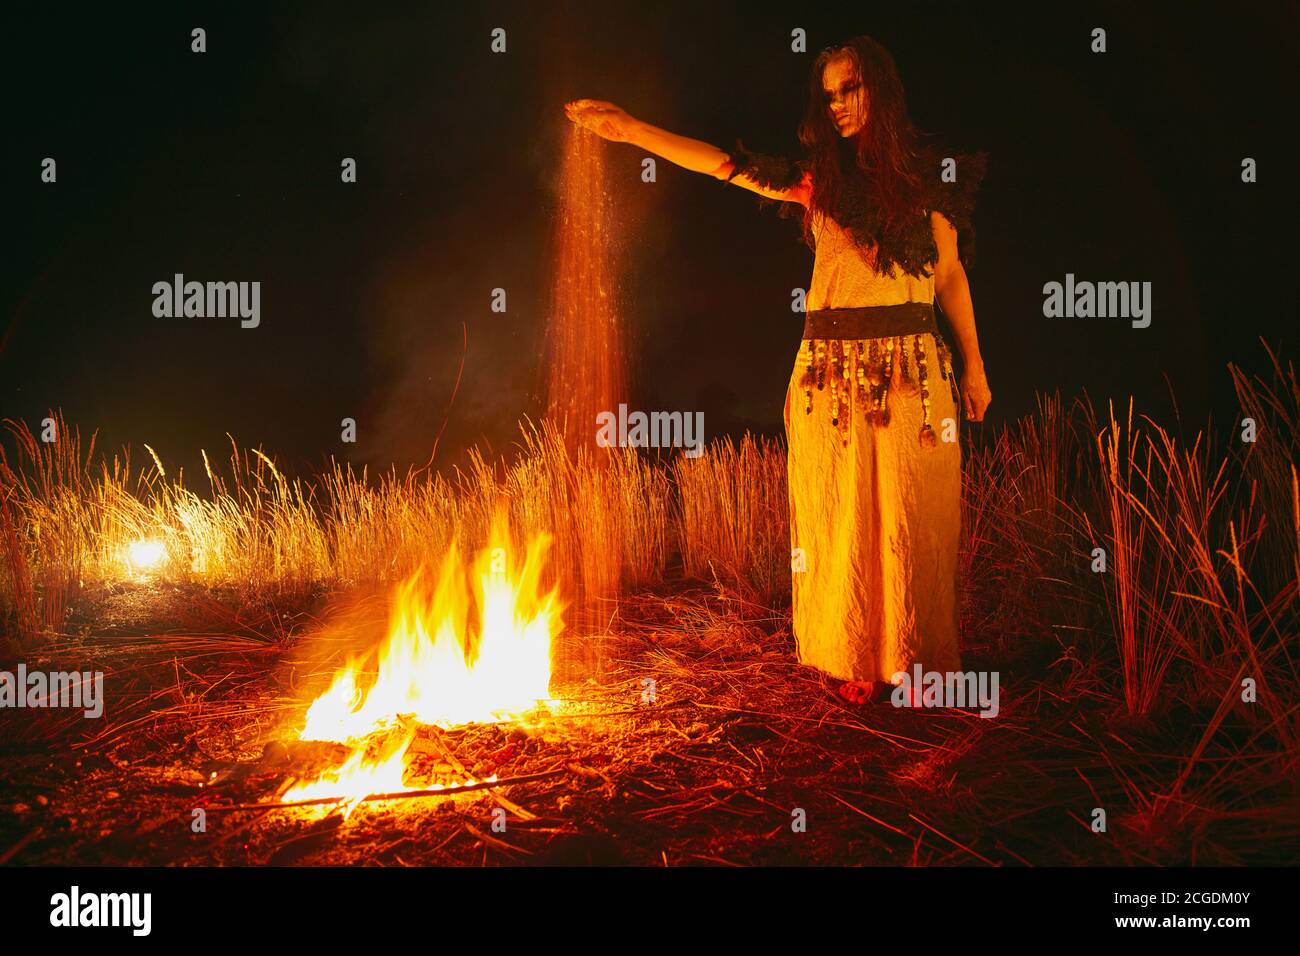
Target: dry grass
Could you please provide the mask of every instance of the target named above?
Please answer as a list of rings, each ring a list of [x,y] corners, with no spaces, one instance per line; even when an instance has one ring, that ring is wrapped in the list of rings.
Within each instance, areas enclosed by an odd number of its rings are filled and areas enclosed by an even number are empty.
[[[7,631],[26,646],[60,631],[69,604],[81,589],[98,589],[141,576],[130,560],[133,542],[160,541],[166,557],[147,573],[152,583],[174,586],[198,584],[248,605],[270,598],[291,603],[321,587],[350,587],[401,580],[456,541],[466,549],[484,545],[495,510],[504,504],[519,540],[544,532],[553,535],[552,568],[557,579],[572,583],[571,601],[606,596],[659,581],[669,557],[669,472],[627,449],[572,459],[552,427],[526,427],[516,461],[489,462],[475,453],[466,469],[450,476],[371,475],[337,463],[314,483],[287,479],[264,452],[232,446],[226,470],[218,471],[204,451],[208,494],[198,495],[178,477],[170,480],[156,454],[135,470],[128,449],[108,463],[81,454],[79,435],[58,420],[62,442],[44,443],[22,422],[6,422],[16,450],[11,459],[0,446],[0,549],[4,573],[0,601]]]
[[[1265,377],[1229,367],[1243,414],[1255,424],[1255,441],[1243,441],[1240,421],[1184,436],[1128,409],[1099,416],[1090,402],[1041,397],[1037,413],[969,442],[964,450],[963,641],[970,666],[999,670],[1021,682],[1003,720],[970,724],[968,738],[923,750],[908,772],[930,787],[965,760],[1010,767],[1061,792],[1067,777],[1089,795],[1067,809],[1085,834],[1092,807],[1109,807],[1117,827],[1144,840],[1123,862],[1195,858],[1200,846],[1221,862],[1276,857],[1277,845],[1300,835],[1296,786],[1300,744],[1297,584],[1300,579],[1300,486],[1295,463],[1300,441],[1300,389],[1294,368],[1272,355]],[[752,644],[755,619],[771,634],[785,634],[789,547],[784,445],[770,440],[715,441],[701,458],[666,462],[627,450],[572,458],[551,426],[527,424],[511,460],[473,459],[451,475],[370,475],[339,464],[312,482],[286,479],[262,451],[232,448],[223,469],[208,464],[204,494],[192,490],[151,451],[138,467],[127,450],[107,461],[56,415],[59,442],[43,443],[24,423],[8,422],[10,449],[0,448],[0,622],[19,646],[53,648],[67,638],[69,608],[130,576],[129,545],[140,538],[162,541],[166,555],[154,582],[207,594],[250,634],[251,608],[288,607],[319,590],[383,589],[456,541],[465,549],[483,545],[494,510],[505,505],[517,541],[543,531],[553,534],[552,573],[589,617],[576,619],[602,649],[637,627],[635,593],[659,590],[658,606],[690,640],[709,638],[707,659],[656,660],[681,682],[724,659],[736,664],[712,675],[726,684],[775,673],[712,639],[723,629]],[[727,599],[725,616],[673,599],[684,579],[709,581]],[[1006,845],[1000,859],[1052,859],[1046,848]],[[781,666],[797,672],[786,642],[778,645]],[[1065,859],[1089,859],[1082,845],[1061,851]],[[1006,809],[1018,798],[1013,787],[997,798]],[[1016,810],[1030,816],[1048,812],[1042,803]]]
[[[734,585],[748,585],[764,600],[771,601],[790,594],[790,542],[786,477],[786,453],[783,443],[745,436],[737,447],[729,438],[714,442],[697,458],[678,457],[672,471],[678,495],[675,522],[685,575],[696,578],[722,577]]]

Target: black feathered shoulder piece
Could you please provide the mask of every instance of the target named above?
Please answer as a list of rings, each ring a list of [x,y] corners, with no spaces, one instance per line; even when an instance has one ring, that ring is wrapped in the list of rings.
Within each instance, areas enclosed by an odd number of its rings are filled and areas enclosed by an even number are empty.
[[[958,231],[958,258],[967,268],[974,263],[975,238],[972,219],[978,190],[986,172],[987,153],[948,153],[932,147],[921,150],[917,168],[921,181],[921,200],[923,212],[910,222],[885,231],[881,211],[873,198],[870,183],[865,174],[859,172],[846,178],[831,216],[864,248],[875,247],[875,268],[886,273],[896,265],[905,273],[919,278],[931,275],[939,257],[929,213],[938,210]]]
[[[975,244],[975,233],[972,219],[978,191],[986,174],[988,156],[985,151],[944,154],[932,148],[923,154],[922,178],[926,185],[927,205],[930,210],[939,212],[953,224],[958,234],[958,253],[963,265],[970,265],[974,262]]]
[[[908,274],[919,277],[930,274],[938,257],[928,213],[938,210],[958,231],[958,256],[964,266],[974,265],[975,235],[972,219],[978,191],[987,171],[987,152],[961,153],[947,152],[931,147],[922,151],[919,168],[926,214],[905,228],[891,230],[890,235],[884,235],[880,211],[871,198],[871,189],[864,175],[848,176],[831,216],[864,248],[876,247],[876,267],[887,272],[895,264]],[[769,189],[788,189],[798,185],[811,165],[808,161],[795,161],[783,156],[760,153],[747,149],[738,138],[728,156],[734,167],[729,180],[742,173],[759,185]],[[760,197],[765,204],[773,200]]]
[[[758,153],[747,149],[738,138],[729,153],[729,158],[735,167],[728,177],[728,182],[741,172],[762,187],[770,189],[791,189],[801,182],[807,167],[806,163],[794,161],[783,156]]]

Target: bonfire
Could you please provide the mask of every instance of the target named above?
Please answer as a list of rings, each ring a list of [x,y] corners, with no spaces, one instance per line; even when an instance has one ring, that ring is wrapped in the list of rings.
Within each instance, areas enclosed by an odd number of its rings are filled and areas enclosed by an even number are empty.
[[[407,783],[417,725],[449,728],[464,724],[526,721],[559,702],[551,699],[552,643],[562,624],[558,590],[541,591],[542,570],[550,539],[544,535],[534,537],[521,560],[514,560],[504,515],[498,513],[489,544],[467,568],[452,545],[435,577],[421,568],[396,589],[388,635],[370,656],[348,662],[309,708],[299,740],[342,743],[354,748],[341,766],[326,771],[313,781],[294,784],[280,798],[287,803],[335,798],[356,802],[372,795],[477,784],[476,779]]]

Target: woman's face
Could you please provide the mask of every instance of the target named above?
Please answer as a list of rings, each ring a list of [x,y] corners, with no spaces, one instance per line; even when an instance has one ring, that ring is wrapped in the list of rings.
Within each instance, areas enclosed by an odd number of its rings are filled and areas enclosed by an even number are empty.
[[[842,137],[850,137],[857,133],[866,125],[868,114],[868,98],[852,59],[847,56],[837,56],[827,62],[823,72],[823,90],[830,117]]]

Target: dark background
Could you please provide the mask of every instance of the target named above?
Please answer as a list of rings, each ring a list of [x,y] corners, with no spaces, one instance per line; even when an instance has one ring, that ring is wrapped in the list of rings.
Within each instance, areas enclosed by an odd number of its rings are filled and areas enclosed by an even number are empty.
[[[1171,389],[1186,423],[1226,425],[1234,416],[1225,362],[1264,368],[1260,336],[1284,350],[1294,344],[1295,4],[1098,4],[1020,11],[937,4],[693,4],[487,4],[460,13],[437,5],[342,4],[241,12],[226,5],[162,10],[6,12],[5,284],[0,332],[0,416],[37,421],[52,406],[111,446],[149,442],[169,462],[197,468],[199,447],[223,455],[227,434],[280,455],[290,467],[312,467],[331,455],[383,466],[423,463],[445,418],[439,464],[452,464],[474,442],[505,452],[516,437],[519,416],[540,411],[551,227],[568,98],[611,99],[649,122],[726,147],[739,135],[752,149],[792,153],[810,64],[818,49],[857,33],[870,33],[893,51],[918,125],[959,149],[986,148],[991,164],[976,217],[979,257],[970,277],[997,423],[1033,410],[1036,390],[1127,399],[1169,421]],[[611,143],[607,157],[622,216],[633,408],[704,410],[707,433],[780,430],[784,394],[802,324],[789,310],[791,288],[807,286],[813,261],[795,226],[744,191],[660,162],[658,183],[640,182],[640,149]],[[243,331],[236,320],[154,319],[151,286],[179,271],[192,280],[262,281],[262,327]],[[1043,283],[1077,279],[1153,282],[1154,322],[1145,330],[1121,320],[1049,320],[1042,317]],[[448,416],[464,325],[469,332],[463,384]],[[341,444],[339,420],[357,418],[360,443]],[[789,52],[791,28],[807,29],[810,53]],[[1108,53],[1089,53],[1092,27],[1108,29]],[[342,157],[358,160],[359,183],[340,183]],[[1240,182],[1242,157],[1259,161],[1259,183]],[[44,156],[58,160],[58,184],[38,180]],[[490,312],[490,290],[507,288],[509,312]],[[192,27],[207,29],[208,53],[190,53]],[[490,53],[489,32],[507,29],[508,53]]]

